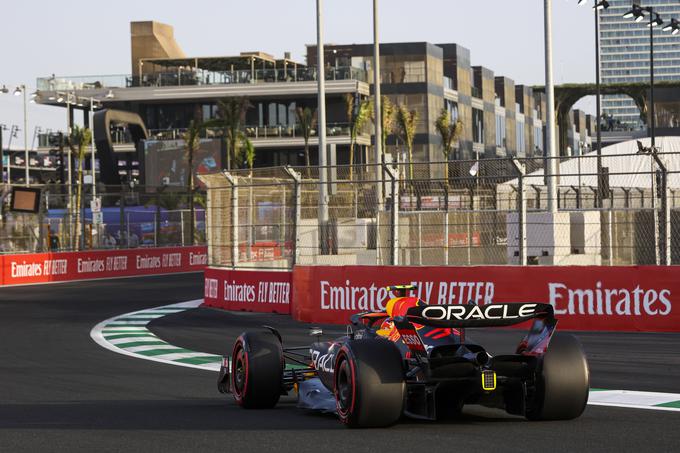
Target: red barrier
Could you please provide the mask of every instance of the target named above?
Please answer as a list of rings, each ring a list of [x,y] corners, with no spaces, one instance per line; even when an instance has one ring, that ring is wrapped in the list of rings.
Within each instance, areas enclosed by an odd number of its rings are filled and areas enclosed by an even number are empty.
[[[200,271],[204,269],[207,263],[207,249],[203,246],[189,247],[148,248],[49,253],[10,255],[0,256],[0,267],[2,271],[0,278],[0,285],[30,284],[147,275]]]
[[[673,311],[673,305],[680,296],[680,267],[635,266],[625,267],[585,266],[561,267],[533,266],[529,267],[507,266],[451,267],[390,267],[368,266],[318,267],[298,266],[293,275],[294,302],[292,314],[295,319],[317,323],[346,323],[350,314],[365,310],[380,310],[391,296],[384,286],[414,282],[419,288],[416,295],[431,304],[452,304],[465,303],[471,299],[481,304],[496,302],[548,302],[554,305],[560,328],[572,330],[655,331],[680,331],[680,309]]]
[[[291,310],[291,290],[292,272],[286,271],[263,271],[233,270],[209,267],[205,269],[205,297],[204,305],[230,310],[240,310],[260,312],[272,312],[289,314]]]

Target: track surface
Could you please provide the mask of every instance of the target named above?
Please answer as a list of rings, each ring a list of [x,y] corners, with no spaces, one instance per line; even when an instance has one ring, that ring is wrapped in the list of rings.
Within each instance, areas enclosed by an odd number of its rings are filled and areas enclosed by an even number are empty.
[[[449,450],[556,451],[592,450],[603,451],[674,451],[680,443],[680,414],[672,412],[589,406],[583,416],[575,421],[532,423],[497,411],[474,407],[466,408],[462,418],[445,424],[407,421],[387,430],[351,431],[341,427],[334,417],[295,410],[293,400],[286,397],[277,409],[262,411],[245,411],[215,392],[215,373],[138,360],[105,350],[89,339],[90,329],[101,320],[126,312],[198,298],[203,294],[202,275],[170,276],[0,289],[0,451],[195,451],[210,448],[222,451],[410,451],[445,448]],[[594,387],[675,392],[680,394],[680,335],[616,334],[588,334],[579,334],[589,356]],[[291,344],[306,344],[306,328],[283,316],[228,313],[199,309],[153,321],[149,328],[172,343],[192,349],[222,354],[239,331],[266,323],[276,325]],[[474,337],[500,352],[516,343],[517,332],[482,331]]]

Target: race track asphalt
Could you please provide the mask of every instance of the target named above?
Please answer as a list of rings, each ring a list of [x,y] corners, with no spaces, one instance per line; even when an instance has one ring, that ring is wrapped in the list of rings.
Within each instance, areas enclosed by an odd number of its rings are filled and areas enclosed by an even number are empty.
[[[567,422],[529,422],[499,411],[475,407],[465,408],[462,418],[444,423],[405,421],[392,428],[366,431],[344,429],[334,417],[296,410],[292,398],[284,398],[276,409],[260,411],[241,410],[229,398],[215,392],[215,373],[146,361],[113,353],[94,343],[88,334],[94,325],[105,319],[135,310],[200,298],[203,290],[201,274],[60,284],[0,289],[0,452],[28,451],[102,452],[241,451],[352,451],[576,451],[677,451],[680,444],[680,412],[589,406],[581,418]],[[680,334],[608,334],[586,333],[578,335],[588,353],[594,386],[604,388],[680,392]],[[278,327],[291,345],[307,343],[306,327],[280,315],[258,315],[197,309],[155,320],[149,328],[169,342],[203,352],[224,353],[240,331],[267,323]],[[474,336],[495,352],[516,344],[517,332],[483,331]],[[326,332],[342,330],[334,326]]]

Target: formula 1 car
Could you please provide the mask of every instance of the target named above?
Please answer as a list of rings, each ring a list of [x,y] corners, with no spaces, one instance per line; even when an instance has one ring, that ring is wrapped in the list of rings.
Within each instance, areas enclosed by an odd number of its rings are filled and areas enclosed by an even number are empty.
[[[421,300],[406,295],[414,286],[404,285],[389,288],[397,296],[387,302],[385,311],[360,313],[352,316],[345,336],[329,341],[316,341],[309,347],[284,347],[280,334],[273,328],[242,333],[236,340],[231,357],[224,359],[218,380],[218,389],[223,393],[231,393],[238,404],[245,408],[270,408],[276,405],[281,395],[297,392],[299,407],[337,413],[341,421],[349,427],[382,427],[394,424],[404,415],[418,419],[435,420],[457,415],[465,404],[478,404],[503,409],[511,414],[520,415],[532,420],[567,420],[580,416],[587,403],[589,391],[589,369],[583,350],[574,336],[554,332],[557,323],[551,305],[538,303],[428,305]],[[467,337],[465,328],[513,325],[533,319],[530,330],[518,346],[515,354],[491,356],[484,348]]]

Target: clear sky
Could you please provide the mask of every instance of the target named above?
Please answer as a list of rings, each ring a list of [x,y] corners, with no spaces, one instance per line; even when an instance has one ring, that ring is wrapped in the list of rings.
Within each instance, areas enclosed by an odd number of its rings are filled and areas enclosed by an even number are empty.
[[[11,90],[18,84],[28,84],[29,92],[34,91],[37,77],[55,75],[127,74],[131,72],[129,22],[139,20],[157,20],[174,26],[176,39],[188,56],[234,55],[242,51],[261,50],[281,58],[286,50],[302,62],[306,44],[316,42],[315,0],[116,0],[112,2],[97,0],[46,0],[18,1],[3,2],[0,36],[2,59],[0,63],[0,85],[5,84],[10,90],[10,94],[0,95],[0,123],[23,126],[23,109],[21,97],[12,96]],[[543,20],[543,0],[380,0],[380,38],[383,42],[428,41],[433,43],[454,42],[471,49],[472,65],[483,65],[522,84],[544,84]],[[594,81],[594,20],[591,5],[578,7],[577,0],[553,0],[554,66],[556,83]],[[372,0],[324,0],[325,39],[327,43],[372,43]],[[65,129],[65,109],[29,104],[29,143],[35,127]],[[11,146],[23,148],[23,131]],[[592,102],[583,101],[584,109],[590,113]]]

